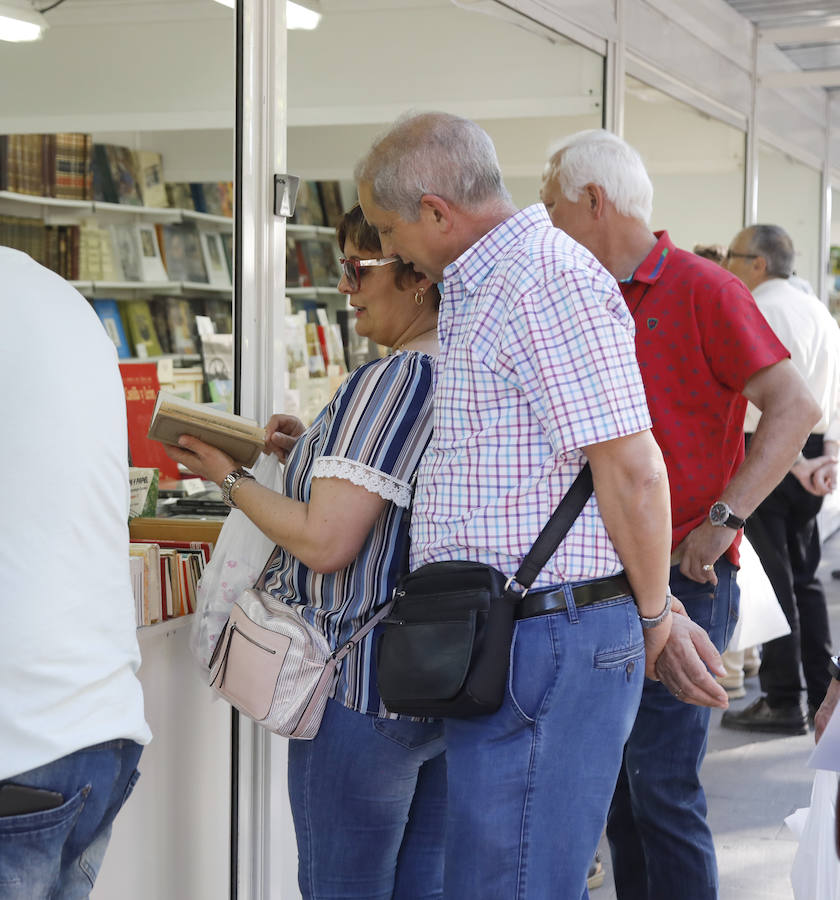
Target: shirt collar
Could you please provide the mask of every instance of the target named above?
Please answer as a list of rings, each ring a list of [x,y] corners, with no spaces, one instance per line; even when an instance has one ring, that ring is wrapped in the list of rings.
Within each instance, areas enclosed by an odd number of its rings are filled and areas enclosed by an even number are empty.
[[[444,281],[459,280],[467,293],[473,293],[489,275],[509,246],[535,227],[553,227],[544,204],[538,203],[519,211],[501,223],[473,244],[444,269]]]
[[[651,284],[656,283],[662,274],[670,257],[676,248],[668,235],[667,231],[654,232],[657,242],[632,275],[630,280]]]

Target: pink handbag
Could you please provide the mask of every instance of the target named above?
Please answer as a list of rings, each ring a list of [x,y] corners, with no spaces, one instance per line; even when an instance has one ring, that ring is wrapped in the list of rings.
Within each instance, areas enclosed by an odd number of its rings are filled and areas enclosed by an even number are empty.
[[[332,651],[324,636],[303,618],[298,605],[287,604],[262,591],[252,588],[244,591],[233,607],[210,660],[210,686],[236,708],[273,733],[292,738],[311,739],[317,734],[327,700],[333,693],[340,662],[391,610],[392,601],[385,605],[358,631],[336,651]]]

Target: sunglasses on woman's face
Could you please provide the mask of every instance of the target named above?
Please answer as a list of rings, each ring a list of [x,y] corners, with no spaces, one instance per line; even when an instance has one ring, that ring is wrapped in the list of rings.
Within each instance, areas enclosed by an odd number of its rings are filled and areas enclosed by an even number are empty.
[[[363,268],[384,266],[399,261],[399,257],[393,256],[379,259],[371,259],[341,258],[340,262],[345,277],[351,292],[356,292],[360,289],[362,270]]]

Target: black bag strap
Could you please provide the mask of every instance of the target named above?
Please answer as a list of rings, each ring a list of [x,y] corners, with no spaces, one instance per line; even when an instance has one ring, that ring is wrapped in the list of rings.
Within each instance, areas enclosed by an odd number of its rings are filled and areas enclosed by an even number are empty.
[[[512,580],[526,589],[530,587],[538,574],[556,550],[588,501],[593,491],[593,483],[591,470],[588,461],[584,466],[535,541]]]

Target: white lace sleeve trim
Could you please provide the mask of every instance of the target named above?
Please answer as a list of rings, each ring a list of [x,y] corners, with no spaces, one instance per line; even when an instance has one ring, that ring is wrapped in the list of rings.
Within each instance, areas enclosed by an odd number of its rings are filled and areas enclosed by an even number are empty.
[[[340,478],[362,487],[403,508],[409,508],[411,501],[411,490],[409,485],[382,472],[357,461],[340,457],[322,456],[315,459],[311,478]]]

